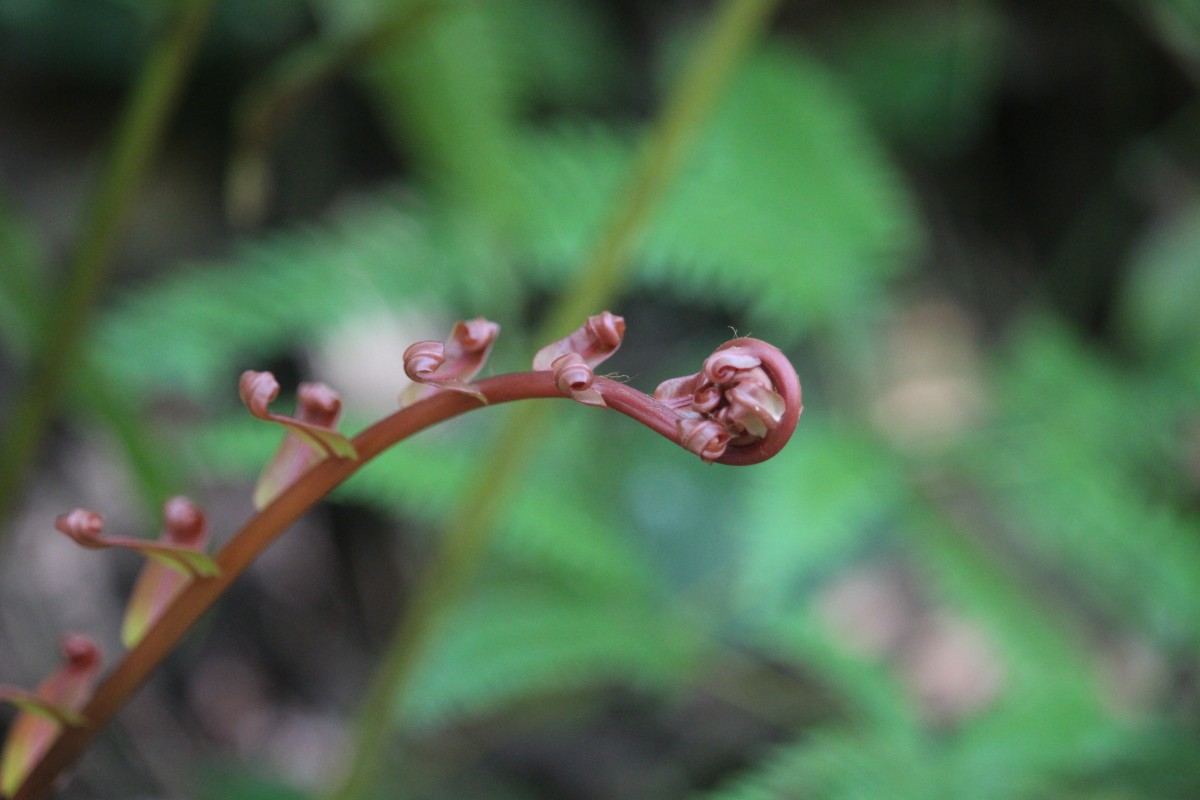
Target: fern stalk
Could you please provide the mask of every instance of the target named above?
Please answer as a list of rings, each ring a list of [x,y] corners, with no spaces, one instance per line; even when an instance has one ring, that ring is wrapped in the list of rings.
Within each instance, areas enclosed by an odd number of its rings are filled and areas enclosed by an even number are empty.
[[[495,376],[473,384],[468,392],[444,390],[393,413],[356,436],[349,447],[358,458],[325,458],[276,495],[235,534],[216,557],[216,577],[199,577],[187,584],[153,624],[96,689],[88,704],[78,711],[85,723],[65,729],[22,783],[12,800],[40,800],[48,795],[59,774],[73,762],[205,612],[274,540],[325,496],[379,454],[424,429],[474,409],[525,399],[572,398],[571,391],[563,389],[555,371],[535,371]],[[738,466],[771,458],[789,439],[801,412],[800,385],[792,367],[778,350],[757,340],[739,339],[726,345],[758,356],[787,408],[765,436],[751,445],[729,447],[728,454],[714,460]],[[603,405],[636,420],[687,449],[691,449],[676,409],[621,383],[597,376],[592,386],[601,397]],[[398,658],[419,651],[396,649]],[[471,551],[457,551],[460,559],[469,557]],[[443,578],[440,587],[457,588]],[[480,516],[491,512],[482,506]]]
[[[692,55],[647,140],[623,203],[619,206],[576,281],[552,311],[539,340],[553,339],[594,311],[609,304],[623,285],[631,254],[726,83],[766,23],[778,0],[726,0],[718,9],[705,34]],[[390,640],[383,659],[372,680],[358,724],[353,758],[344,781],[329,795],[330,800],[357,800],[365,796],[378,778],[396,707],[412,680],[414,668],[442,616],[452,607],[476,570],[504,498],[532,456],[540,430],[546,429],[546,410],[531,404],[516,409],[506,420],[475,483],[448,529],[428,574]]]
[[[330,491],[384,450],[432,425],[481,406],[478,400],[455,392],[445,392],[393,414],[359,434],[353,441],[360,459],[327,459],[309,470],[244,525],[215,558],[221,573],[217,577],[191,582],[144,637],[105,678],[81,714],[87,724],[65,730],[14,795],[13,800],[38,800],[47,796],[58,775],[82,754],[98,731],[103,728],[191,628],[265,548]],[[521,381],[527,374],[499,376],[478,385],[492,405],[523,398],[561,396],[550,373],[538,374],[532,382]]]
[[[80,348],[98,297],[106,281],[122,221],[160,146],[170,113],[178,98],[213,10],[214,0],[182,0],[176,20],[151,53],[119,123],[115,140],[99,183],[86,210],[76,250],[68,265],[63,287],[54,296],[56,314],[48,315],[41,345],[33,358],[33,374],[16,402],[0,439],[8,443],[0,455],[0,521],[6,518],[49,421],[58,408],[68,379],[80,360]],[[0,538],[7,528],[0,527]]]
[[[356,35],[332,41],[318,39],[290,51],[242,93],[235,110],[235,151],[227,176],[226,202],[229,215],[238,223],[247,224],[261,218],[266,198],[266,177],[269,146],[283,124],[301,108],[307,99],[340,73],[368,60],[420,31],[450,8],[446,0],[422,0],[413,5],[399,5],[379,21]]]

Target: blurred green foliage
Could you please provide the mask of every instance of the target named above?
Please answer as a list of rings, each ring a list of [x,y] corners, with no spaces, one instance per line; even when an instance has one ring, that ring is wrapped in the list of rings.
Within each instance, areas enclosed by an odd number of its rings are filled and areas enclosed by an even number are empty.
[[[583,730],[606,712],[615,687],[658,709],[709,696],[763,720],[765,732],[734,747],[736,757],[635,795],[745,800],[776,798],[1189,798],[1200,795],[1200,506],[1200,240],[1196,148],[1167,147],[1150,123],[1095,156],[1107,167],[1152,161],[1167,181],[1133,180],[1145,197],[1097,324],[1061,313],[1055,276],[1000,260],[1014,288],[984,301],[999,237],[975,216],[1004,180],[973,188],[962,207],[929,176],[961,169],[963,184],[975,182],[999,117],[1026,97],[1029,12],[1020,3],[968,2],[837,4],[809,28],[798,5],[740,68],[638,246],[625,296],[632,306],[627,346],[639,388],[694,368],[723,337],[725,320],[792,353],[808,397],[795,442],[776,460],[746,471],[707,467],[615,417],[580,408],[558,411],[519,493],[505,504],[484,571],[448,616],[394,713],[399,748],[417,751],[475,724],[491,733],[431,760],[399,755],[388,796],[552,797],[469,752],[492,749],[557,715]],[[434,3],[434,20],[350,67],[348,77],[402,171],[323,217],[244,237],[224,257],[162,265],[155,275],[118,286],[90,337],[89,372],[119,387],[118,409],[99,407],[81,380],[71,406],[86,421],[133,416],[165,397],[213,411],[192,424],[148,419],[144,435],[175,448],[196,478],[249,479],[269,456],[278,434],[237,415],[231,389],[240,368],[308,355],[348,321],[385,312],[439,338],[451,319],[484,314],[504,324],[495,368],[515,367],[534,352],[533,322],[584,261],[626,187],[646,114],[689,27],[653,15],[694,20],[687,4],[653,3],[654,13],[562,0]],[[503,410],[488,411],[385,455],[335,496],[402,521],[424,551],[470,485],[480,445]],[[25,43],[3,55],[29,69],[125,71],[161,4],[56,2],[0,4],[0,40]],[[210,54],[286,52],[307,37],[346,43],[380,25],[395,3],[258,1],[215,25]],[[43,258],[27,223],[8,204],[0,208],[5,355],[24,360]],[[1128,3],[1129,39],[1195,77],[1200,40],[1189,3]],[[271,782],[221,776],[212,797],[292,797]],[[620,32],[633,15],[652,33],[641,75]],[[106,26],[80,38],[79,4]],[[244,15],[280,22],[273,39]],[[1084,141],[1048,142],[1046,160]],[[1194,82],[1170,111],[1196,106]]]

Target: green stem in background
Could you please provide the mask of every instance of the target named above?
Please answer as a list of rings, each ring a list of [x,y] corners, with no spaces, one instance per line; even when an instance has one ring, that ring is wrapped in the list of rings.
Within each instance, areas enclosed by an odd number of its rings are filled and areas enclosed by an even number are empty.
[[[238,225],[256,222],[262,215],[267,193],[268,150],[280,127],[317,91],[341,73],[395,45],[405,37],[416,34],[450,7],[448,0],[421,0],[412,4],[401,4],[376,23],[357,35],[330,40],[319,39],[290,51],[242,93],[235,111],[236,146],[226,180],[226,203],[229,215]]]
[[[763,28],[779,0],[726,0],[718,9],[703,38],[698,43],[646,141],[632,181],[605,232],[573,284],[553,310],[541,338],[549,341],[573,329],[579,322],[610,303],[622,286],[633,250],[650,221],[731,74]]]
[[[121,224],[161,142],[169,116],[191,66],[214,5],[214,0],[181,0],[175,22],[151,52],[118,125],[116,136],[96,190],[87,206],[75,251],[68,264],[63,286],[52,295],[56,313],[48,316],[32,364],[32,375],[17,399],[0,439],[5,443],[0,456],[0,525],[7,518],[48,423],[60,405],[67,379],[79,366],[81,346],[94,306],[106,280]]]
[[[502,426],[486,462],[442,543],[422,582],[389,641],[382,661],[374,672],[359,718],[353,758],[345,779],[331,796],[340,800],[366,797],[378,779],[399,701],[429,638],[435,632],[444,612],[450,608],[466,585],[485,551],[489,532],[504,498],[533,450],[530,433],[544,416],[537,404],[524,404],[515,408]]]
[[[41,328],[40,317],[49,306],[44,301],[43,277],[45,260],[38,238],[30,222],[11,207],[6,196],[0,195],[0,263],[3,267],[0,271],[0,340],[7,355],[19,364],[28,363],[33,333]]]
[[[635,248],[725,84],[768,20],[778,0],[727,0],[723,2],[693,52],[646,141],[631,182],[608,225],[576,281],[552,311],[539,340],[553,340],[613,301],[623,283]],[[474,485],[465,493],[463,506],[447,527],[444,540],[412,602],[395,631],[372,682],[358,724],[354,753],[346,778],[329,796],[335,800],[358,800],[366,796],[379,777],[397,706],[405,694],[417,661],[445,612],[452,607],[478,566],[505,496],[534,453],[540,430],[545,430],[547,409],[531,404],[514,410],[506,420]]]
[[[88,405],[79,408],[79,412],[95,414],[120,446],[126,462],[128,472],[138,489],[148,519],[154,519],[161,511],[162,503],[169,497],[177,493],[184,480],[184,471],[173,448],[162,444],[164,440],[157,430],[137,411],[140,401],[124,394],[105,380],[100,372],[89,364],[83,366],[76,378],[75,400],[86,396]]]
[[[44,329],[45,318],[54,308],[47,298],[44,276],[46,260],[38,245],[33,229],[8,208],[0,197],[0,263],[5,266],[0,271],[0,335],[19,369],[27,369],[32,362],[31,351],[36,335]],[[157,517],[163,501],[176,492],[181,482],[180,469],[173,455],[158,448],[139,414],[135,413],[136,400],[124,396],[90,364],[84,362],[74,378],[73,391],[68,393],[69,401],[79,404],[71,412],[98,414],[120,443],[151,518]]]

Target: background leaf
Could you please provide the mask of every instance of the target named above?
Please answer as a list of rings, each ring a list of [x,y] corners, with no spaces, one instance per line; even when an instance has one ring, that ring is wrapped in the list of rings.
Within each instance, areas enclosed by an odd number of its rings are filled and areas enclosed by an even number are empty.
[[[896,272],[918,237],[902,187],[853,107],[816,63],[778,47],[764,50],[746,64],[641,245],[639,279],[653,286],[669,286],[683,297],[749,305],[757,318],[777,331],[793,335],[830,321],[836,308],[876,301],[878,281]],[[628,139],[591,128],[534,138],[523,152],[532,193],[530,223],[533,248],[549,279],[574,262],[591,241],[613,194],[624,185],[629,157]]]

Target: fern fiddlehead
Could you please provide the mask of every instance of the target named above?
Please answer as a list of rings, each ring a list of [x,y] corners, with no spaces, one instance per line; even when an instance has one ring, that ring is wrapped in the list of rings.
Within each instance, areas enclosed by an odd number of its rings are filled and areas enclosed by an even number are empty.
[[[793,433],[802,410],[800,382],[793,367],[779,349],[757,339],[738,338],[719,347],[696,374],[663,382],[652,397],[613,379],[594,375],[593,368],[617,350],[624,335],[624,319],[607,311],[592,317],[574,333],[538,351],[531,371],[500,375],[474,382],[500,327],[481,318],[456,325],[448,342],[419,342],[406,351],[405,369],[424,395],[408,404],[349,440],[334,429],[340,402],[328,387],[309,384],[297,419],[267,411],[279,389],[271,374],[251,371],[243,374],[239,392],[252,415],[286,428],[284,445],[265,471],[272,476],[273,490],[260,509],[215,557],[215,569],[194,573],[104,680],[82,709],[64,709],[64,714],[78,711],[82,723],[61,729],[41,759],[23,779],[12,800],[34,800],[45,797],[59,774],[67,768],[207,609],[271,542],[323,497],[377,455],[423,429],[480,407],[527,399],[565,398],[618,411],[713,464],[750,465],[777,455]]]

